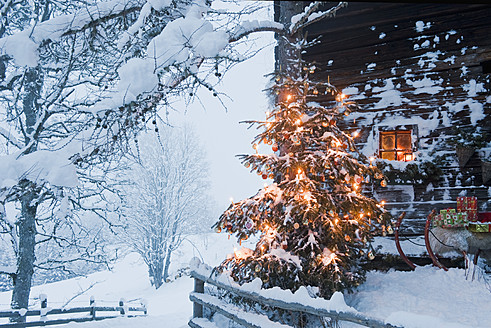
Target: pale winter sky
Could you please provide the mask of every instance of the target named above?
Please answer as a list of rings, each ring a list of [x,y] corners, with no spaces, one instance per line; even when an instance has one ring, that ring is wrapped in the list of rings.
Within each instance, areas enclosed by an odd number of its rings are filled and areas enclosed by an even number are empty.
[[[252,173],[242,165],[236,155],[241,154],[248,154],[254,152],[251,142],[260,131],[254,127],[249,129],[247,124],[239,124],[240,121],[255,119],[261,120],[265,119],[265,112],[269,110],[267,97],[264,92],[268,79],[264,75],[271,73],[274,68],[274,35],[270,32],[261,32],[253,36],[258,46],[265,46],[263,50],[251,59],[237,65],[230,71],[226,73],[219,91],[224,92],[231,99],[223,98],[227,110],[205,89],[198,93],[205,109],[199,102],[195,102],[186,108],[184,104],[177,106],[179,113],[172,113],[169,117],[171,123],[177,124],[184,121],[190,123],[195,129],[206,151],[210,166],[211,194],[215,197],[218,207],[217,216],[229,206],[231,197],[236,201],[252,196],[266,183],[271,183],[271,180],[264,180],[255,173]],[[260,15],[251,19],[263,20],[269,17]],[[259,148],[260,152],[271,152],[271,149]],[[272,18],[272,7],[269,14]]]

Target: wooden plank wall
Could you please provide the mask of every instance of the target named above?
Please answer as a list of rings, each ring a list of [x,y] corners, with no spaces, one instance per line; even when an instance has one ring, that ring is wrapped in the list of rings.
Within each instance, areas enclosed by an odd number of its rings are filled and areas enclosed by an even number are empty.
[[[484,71],[485,62],[491,60],[491,6],[482,4],[426,4],[353,2],[339,12],[337,16],[311,25],[306,32],[310,40],[318,37],[318,43],[309,48],[304,58],[318,66],[313,78],[325,81],[329,78],[338,88],[351,91],[351,96],[361,107],[361,111],[348,116],[350,127],[362,129],[358,145],[368,156],[377,142],[378,126],[390,125],[397,121],[417,126],[417,141],[415,145],[419,159],[433,160],[436,155],[443,155],[447,161],[443,167],[444,174],[429,186],[427,181],[376,189],[377,197],[385,199],[394,215],[406,210],[415,232],[421,231],[426,215],[434,208],[456,207],[455,200],[458,195],[477,196],[481,211],[491,211],[491,191],[489,182],[485,185],[482,180],[481,161],[490,161],[491,149],[485,148],[475,153],[465,168],[459,169],[454,145],[449,142],[456,135],[456,127],[478,129],[488,133],[487,139],[491,142],[491,85],[489,72]],[[320,103],[328,99],[319,97]]]

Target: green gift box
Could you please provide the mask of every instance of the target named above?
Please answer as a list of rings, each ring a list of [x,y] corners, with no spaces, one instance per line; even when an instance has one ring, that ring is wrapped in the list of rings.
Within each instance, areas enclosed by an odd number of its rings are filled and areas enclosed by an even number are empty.
[[[454,222],[454,217],[452,215],[448,215],[448,213],[445,218],[443,220],[443,225],[446,226],[453,226]]]
[[[468,221],[468,216],[467,212],[457,212],[455,215],[454,225],[460,227],[467,225]]]
[[[455,209],[448,209],[446,210],[441,210],[439,215],[435,216],[433,225],[434,227],[439,226],[446,228],[454,228],[463,227],[467,225],[468,221],[468,212],[456,212]]]
[[[442,214],[437,214],[439,215],[435,215],[432,220],[433,227],[441,227],[443,224]]]
[[[468,227],[469,231],[479,233],[484,233],[491,232],[491,223],[489,222],[482,223],[480,222],[470,222]]]

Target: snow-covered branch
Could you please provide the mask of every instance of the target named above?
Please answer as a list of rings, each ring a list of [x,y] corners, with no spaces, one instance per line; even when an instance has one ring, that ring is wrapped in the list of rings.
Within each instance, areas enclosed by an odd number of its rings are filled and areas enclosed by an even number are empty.
[[[165,127],[161,132],[161,145],[156,138],[149,136],[143,139],[144,145],[141,150],[140,161],[129,174],[134,184],[125,188],[123,213],[128,226],[119,235],[123,243],[127,245],[140,254],[148,267],[152,284],[157,288],[168,278],[172,252],[179,246],[185,236],[197,231],[207,220],[206,213],[206,204],[209,200],[206,191],[206,167],[203,160],[204,156],[193,136],[187,129],[183,131],[175,131]]]
[[[15,267],[11,266],[0,266],[0,275],[6,275],[11,276],[9,277],[15,276]]]
[[[44,268],[62,268],[73,259],[88,259],[100,255],[102,239],[99,224],[108,230],[118,228],[119,206],[108,206],[119,200],[120,190],[110,187],[123,155],[140,152],[134,145],[139,133],[159,121],[158,110],[183,96],[191,100],[199,87],[207,88],[220,100],[221,95],[217,88],[221,75],[233,65],[247,59],[255,50],[240,54],[235,46],[252,33],[262,31],[281,32],[283,26],[272,22],[253,22],[239,23],[249,11],[235,11],[228,17],[226,11],[209,11],[210,1],[169,0],[120,0],[98,1],[71,0],[66,2],[48,1],[40,7],[37,2],[2,1],[0,35],[0,105],[0,140],[16,147],[17,152],[0,156],[0,184],[2,201],[20,203],[23,225],[18,225],[19,240],[27,243],[29,247],[13,248],[16,255],[35,259],[35,252],[49,250],[47,259],[40,256],[23,267],[19,281],[30,281],[35,265]],[[184,218],[198,216],[199,211],[176,209],[169,205],[158,210],[170,221],[164,226],[168,233],[167,246],[172,251],[182,240],[181,228],[189,228],[189,224],[183,222]],[[157,203],[192,202],[187,193],[169,187],[168,200],[157,193],[147,193]],[[86,226],[86,216],[91,217],[98,225]],[[66,257],[53,251],[71,248]],[[156,227],[145,226],[142,232],[150,231]],[[189,180],[183,180],[181,184],[191,184]],[[154,190],[163,190],[157,184]]]
[[[347,6],[349,2],[340,2],[335,6],[325,11],[316,12],[322,4],[322,2],[317,1],[310,4],[310,5],[305,8],[304,12],[293,16],[291,21],[292,25],[290,28],[290,34],[293,35],[303,28],[311,24],[321,20],[329,17],[333,17],[340,9]]]
[[[266,31],[278,33],[280,34],[285,32],[282,24],[276,22],[268,21],[259,21],[250,21],[244,22],[235,29],[231,34],[229,38],[229,43],[235,42],[253,33]]]
[[[59,41],[62,37],[66,37],[75,34],[100,27],[102,24],[119,17],[123,17],[141,10],[144,0],[114,0],[90,6],[86,6],[71,14],[60,15],[39,23],[36,22],[34,26],[26,27],[22,31],[0,38],[0,49],[17,61],[19,65],[26,65],[33,68],[37,65],[38,57],[36,53],[39,47],[46,46],[50,43]]]
[[[21,149],[23,146],[11,132],[5,129],[0,126],[0,134],[4,139],[5,137],[6,142],[11,144],[17,148],[17,149]]]

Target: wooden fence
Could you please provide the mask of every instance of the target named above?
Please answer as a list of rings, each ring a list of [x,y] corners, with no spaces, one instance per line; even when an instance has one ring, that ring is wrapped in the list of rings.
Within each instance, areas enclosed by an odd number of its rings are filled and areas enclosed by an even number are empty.
[[[41,299],[41,309],[37,310],[16,310],[0,311],[0,318],[10,318],[10,323],[0,324],[0,328],[9,327],[21,328],[26,327],[36,327],[62,324],[74,322],[97,321],[122,316],[131,317],[144,316],[148,313],[145,305],[139,306],[129,306],[123,302],[125,301],[120,299],[118,306],[97,306],[92,296],[88,307],[79,307],[56,309],[52,309],[48,308],[47,298]],[[57,317],[70,314],[82,314],[82,316],[63,318]],[[38,320],[31,321],[27,321],[27,317],[38,317]],[[113,312],[113,314],[96,316],[102,312]],[[47,316],[56,316],[56,318],[51,319]]]
[[[190,299],[193,303],[193,317],[187,324],[193,328],[205,328],[214,327],[214,324],[207,319],[203,317],[205,307],[226,317],[231,320],[248,328],[261,328],[265,327],[292,328],[289,325],[271,321],[266,315],[256,313],[248,312],[213,295],[205,294],[204,284],[206,283],[244,299],[250,302],[258,303],[271,308],[280,309],[298,314],[307,314],[319,317],[326,317],[334,320],[352,322],[366,327],[383,328],[401,328],[384,322],[381,320],[368,317],[354,311],[352,312],[334,311],[302,304],[295,302],[288,302],[284,300],[264,297],[258,293],[249,291],[242,290],[212,278],[192,269],[191,276],[195,279],[194,290],[190,295]]]

